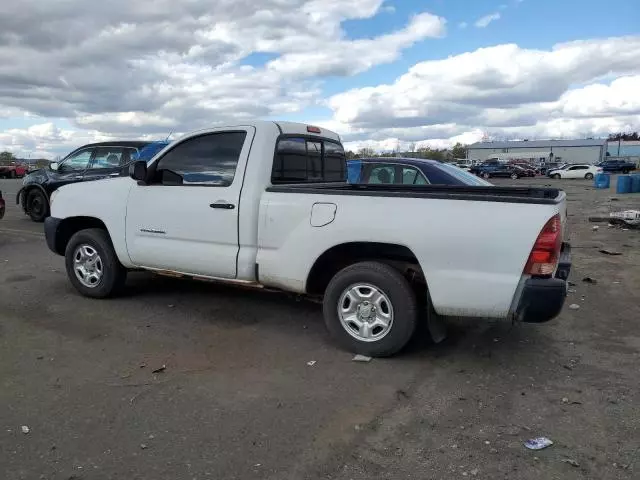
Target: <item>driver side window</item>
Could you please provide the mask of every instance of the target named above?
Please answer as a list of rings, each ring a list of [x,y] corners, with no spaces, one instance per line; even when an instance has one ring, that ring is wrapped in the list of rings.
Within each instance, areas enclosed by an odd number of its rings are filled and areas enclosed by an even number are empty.
[[[92,155],[93,149],[85,149],[71,155],[61,163],[60,171],[82,171],[86,170]]]

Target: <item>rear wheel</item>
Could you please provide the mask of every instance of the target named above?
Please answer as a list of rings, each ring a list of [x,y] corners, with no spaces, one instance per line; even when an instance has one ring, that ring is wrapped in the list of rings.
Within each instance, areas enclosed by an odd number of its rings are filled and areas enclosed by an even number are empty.
[[[518,174],[514,173],[511,175],[511,179],[515,180],[519,178]]]
[[[556,179],[560,179],[561,177],[561,175],[559,174],[556,174],[552,175],[552,178]]]
[[[16,172],[15,170],[11,170],[9,174],[9,178],[14,179],[16,178]]]
[[[629,170],[627,169],[623,169],[622,172],[622,174],[626,174],[625,175],[629,173]]]
[[[44,193],[38,189],[33,189],[26,194],[26,212],[34,222],[43,222],[49,214],[49,203]]]
[[[385,264],[377,262],[362,262],[347,267],[336,274],[330,282],[325,292],[323,307],[325,322],[329,331],[339,343],[352,352],[377,357],[389,356],[401,350],[411,338],[417,326],[418,309],[415,295],[408,281],[395,269]]]
[[[488,179],[490,178],[490,174],[488,173],[483,173],[482,176],[483,178]]]
[[[84,296],[96,298],[104,298],[114,295],[122,288],[126,280],[127,271],[119,262],[107,232],[101,229],[85,229],[74,234],[67,245],[65,252],[65,263],[68,277],[75,288]]]
[[[585,175],[585,179],[590,180],[591,180],[595,177],[594,176],[592,173],[588,173]]]

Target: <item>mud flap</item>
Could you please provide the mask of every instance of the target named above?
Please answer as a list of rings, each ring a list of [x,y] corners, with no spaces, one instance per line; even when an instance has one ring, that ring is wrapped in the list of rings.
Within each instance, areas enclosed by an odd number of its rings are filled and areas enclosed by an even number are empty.
[[[447,335],[446,324],[444,318],[436,313],[432,305],[431,299],[429,294],[427,292],[427,325],[432,341],[436,344],[440,343],[446,339]]]

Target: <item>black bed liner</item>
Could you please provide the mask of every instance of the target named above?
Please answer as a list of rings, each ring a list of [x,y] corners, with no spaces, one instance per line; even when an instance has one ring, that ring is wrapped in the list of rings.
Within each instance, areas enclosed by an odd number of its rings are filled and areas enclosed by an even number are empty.
[[[563,190],[555,188],[507,187],[497,186],[459,186],[437,185],[386,185],[334,184],[284,184],[272,186],[265,189],[269,192],[315,194],[330,195],[344,195],[378,197],[424,198],[458,200],[515,203],[540,204],[559,204],[567,197]]]

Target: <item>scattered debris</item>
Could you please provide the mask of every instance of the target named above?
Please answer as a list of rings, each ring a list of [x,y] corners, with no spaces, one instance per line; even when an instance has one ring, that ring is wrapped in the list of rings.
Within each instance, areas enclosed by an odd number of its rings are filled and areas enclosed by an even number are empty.
[[[469,473],[473,476],[477,476],[479,472],[479,469],[475,468],[476,469],[472,469]]]
[[[143,450],[148,448],[148,445],[143,443],[140,446],[141,450],[142,448]]]
[[[499,451],[495,448],[492,448],[488,451],[492,454],[497,454],[498,452]]]
[[[619,199],[615,197],[613,197],[612,196],[611,201],[619,201]]]
[[[310,360],[312,361],[308,361],[307,364],[309,366],[313,366],[317,363],[316,362],[315,360]]]
[[[359,431],[363,428],[359,425],[355,425],[354,429],[357,431]]]
[[[399,389],[397,390],[396,391],[396,395],[399,400],[402,399],[408,399],[409,397],[409,395],[403,390]]]
[[[626,211],[614,212],[610,213],[610,218],[616,220],[621,221],[628,226],[634,228],[640,227],[640,210],[624,210]]]
[[[155,374],[163,372],[166,370],[166,365],[162,365],[162,366],[151,371]]]
[[[568,284],[570,286],[575,286],[577,285],[573,282],[569,281]]]
[[[575,289],[568,289],[568,293],[575,293],[578,291]]]
[[[581,307],[577,304],[571,304],[570,306],[569,304],[569,308],[573,310],[577,310]]]
[[[487,440],[488,441],[483,442],[487,445],[490,445],[491,442]]]
[[[599,230],[599,226],[595,225],[592,227],[593,232],[594,231],[595,231]]]
[[[30,428],[28,426],[24,425],[20,427],[23,434],[28,434],[30,432]]]
[[[141,369],[146,367],[148,365],[144,362],[143,362],[139,365],[139,369],[140,367]]]
[[[173,308],[176,306],[173,304],[168,304],[168,306],[167,304],[168,308]]]
[[[578,467],[581,465],[576,460],[572,459],[563,459],[562,462],[565,463],[566,463],[574,467]]]
[[[599,249],[599,252],[604,254],[609,255],[615,256],[622,255],[622,253],[614,250],[606,249]]]
[[[38,361],[39,360],[43,360],[44,358],[44,356],[42,355],[40,355],[36,357]]]
[[[352,359],[352,361],[359,362],[370,362],[372,358],[368,356],[357,354]]]
[[[590,277],[584,277],[582,280],[583,282],[593,284],[597,284],[597,280],[594,279]]]
[[[539,437],[533,439],[527,440],[524,444],[525,447],[531,450],[540,450],[548,447],[553,445],[553,441],[548,438],[544,437]]]
[[[564,404],[568,404],[569,403],[569,399],[567,397],[563,397],[562,399],[562,403]]]

